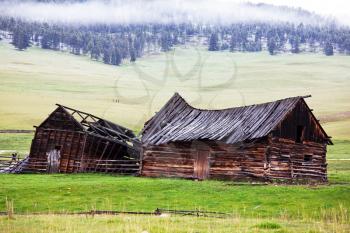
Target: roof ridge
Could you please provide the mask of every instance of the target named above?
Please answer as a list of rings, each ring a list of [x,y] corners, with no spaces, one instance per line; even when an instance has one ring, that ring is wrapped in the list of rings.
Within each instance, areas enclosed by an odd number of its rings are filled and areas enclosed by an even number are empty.
[[[225,111],[242,108],[248,107],[252,107],[264,105],[274,103],[288,100],[293,99],[302,99],[307,98],[312,96],[310,95],[301,96],[289,97],[285,98],[267,102],[263,102],[263,103],[247,105],[241,106],[233,107],[218,109],[210,109],[198,108],[193,106],[183,97],[177,92],[176,91],[171,99],[177,98],[175,99],[180,99],[190,107],[190,108],[201,111]]]

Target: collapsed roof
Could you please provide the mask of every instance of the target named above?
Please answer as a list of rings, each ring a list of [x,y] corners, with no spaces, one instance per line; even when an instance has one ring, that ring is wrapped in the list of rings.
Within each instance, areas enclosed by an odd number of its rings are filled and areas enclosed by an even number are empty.
[[[140,141],[137,137],[133,132],[133,131],[122,126],[101,118],[85,112],[81,111],[65,106],[59,104],[55,104],[59,107],[55,110],[52,114],[57,111],[62,111],[68,115],[72,119],[74,123],[74,128],[81,130],[95,136],[100,137],[116,142],[134,150],[140,150]],[[45,126],[46,120],[50,119],[51,114],[50,116],[38,127]]]

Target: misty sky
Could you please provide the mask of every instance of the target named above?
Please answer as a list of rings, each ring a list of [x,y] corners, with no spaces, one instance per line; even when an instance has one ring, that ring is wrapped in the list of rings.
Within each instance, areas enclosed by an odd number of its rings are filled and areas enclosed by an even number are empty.
[[[307,10],[317,13],[325,15],[330,15],[334,16],[343,23],[350,25],[350,0],[248,0],[251,2],[257,3],[262,2],[277,5],[283,5],[296,7],[300,7]]]
[[[82,3],[64,4],[42,3],[7,1],[0,3],[0,14],[18,17],[36,21],[76,22],[85,23],[99,23],[103,22],[112,23],[129,23],[152,22],[162,23],[173,22],[180,22],[227,23],[232,23],[240,21],[252,20],[263,21],[279,21],[297,23],[322,24],[321,20],[315,16],[304,18],[292,11],[287,12],[280,9],[262,8],[240,4],[246,0],[154,0],[150,1],[144,0],[134,0],[130,1],[122,0],[109,0],[109,4],[104,1],[91,0],[88,2]],[[349,0],[247,0],[250,2],[257,3],[262,2],[277,5],[282,5],[302,8],[318,14],[335,17],[341,23],[350,25],[350,16],[346,13],[350,8],[350,4]]]

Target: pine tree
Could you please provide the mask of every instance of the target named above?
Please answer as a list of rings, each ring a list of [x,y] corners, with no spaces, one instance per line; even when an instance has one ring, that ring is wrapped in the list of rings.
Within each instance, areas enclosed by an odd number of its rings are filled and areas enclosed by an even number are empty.
[[[13,31],[12,44],[19,50],[24,50],[30,46],[30,36],[28,32],[24,30],[24,26],[20,26],[14,29],[16,30]]]
[[[103,62],[106,64],[110,64],[111,62],[111,50],[109,48],[105,48],[103,52]]]
[[[72,34],[70,38],[69,43],[72,49],[72,51],[71,52],[76,55],[80,55],[82,46],[82,37],[81,33],[77,32],[76,32]]]
[[[117,48],[115,48],[112,52],[111,60],[111,64],[114,65],[120,65],[121,63],[122,58],[121,55],[120,50]]]
[[[299,37],[294,37],[294,38],[291,43],[292,47],[291,51],[292,53],[296,53],[296,54],[300,52],[300,47],[299,49],[300,41]]]
[[[237,37],[236,33],[232,33],[230,41],[230,51],[233,52],[237,46],[238,37]]]
[[[91,51],[92,51],[94,45],[93,40],[94,39],[91,38],[87,39],[85,44],[84,45],[83,49],[83,53],[86,54]]]
[[[51,44],[50,42],[49,35],[47,34],[43,34],[45,35],[42,35],[40,42],[41,48],[45,49],[49,49],[51,48]]]
[[[165,52],[169,51],[172,45],[171,37],[168,32],[163,32],[160,39],[161,45],[161,49],[164,53]]]
[[[267,43],[269,53],[270,55],[274,55],[275,53],[276,47],[277,47],[276,45],[275,38],[270,38],[268,41],[268,45]]]
[[[53,31],[51,34],[51,48],[55,50],[59,49],[60,41],[60,36],[57,32]]]
[[[208,50],[211,51],[217,51],[219,50],[218,41],[218,37],[217,33],[212,33],[210,37],[209,43],[209,47]]]
[[[345,39],[344,44],[344,46],[346,54],[350,55],[350,34],[349,37]]]
[[[131,62],[135,62],[136,60],[136,55],[135,50],[136,49],[132,48],[130,50],[130,60]]]
[[[334,55],[333,46],[331,42],[327,42],[325,43],[324,52],[326,56],[330,56]]]
[[[91,58],[97,60],[101,57],[100,56],[102,49],[101,45],[98,39],[95,39],[95,40],[92,47],[91,52]]]

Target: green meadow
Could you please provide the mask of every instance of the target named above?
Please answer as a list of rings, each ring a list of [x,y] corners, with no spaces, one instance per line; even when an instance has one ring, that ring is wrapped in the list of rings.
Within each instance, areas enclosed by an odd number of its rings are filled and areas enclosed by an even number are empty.
[[[101,174],[81,174],[31,175],[2,175],[0,182],[0,212],[14,213],[0,217],[0,232],[140,232],[144,231],[151,232],[308,232],[349,232],[350,228],[350,168],[350,161],[331,162],[329,175],[330,183],[326,185],[270,185],[272,184],[214,181],[195,182],[190,180],[114,176]],[[73,213],[96,210],[143,211],[152,212],[157,208],[183,210],[197,210],[221,212],[228,213],[223,218],[182,216],[178,215],[151,216],[121,214],[116,216],[98,215],[92,216],[86,215],[69,215]]]
[[[321,219],[331,213],[344,209],[347,219],[350,206],[350,181],[349,172],[350,162],[346,161],[347,165],[334,163],[329,175],[330,185],[270,185],[262,183],[251,184],[243,182],[211,181],[195,182],[191,180],[159,178],[155,179],[138,177],[116,176],[100,174],[71,174],[41,175],[2,175],[0,182],[1,187],[0,194],[0,211],[6,211],[6,200],[13,202],[15,213],[56,213],[97,210],[153,211],[157,208],[185,210],[193,210],[197,209],[230,213],[245,217],[286,217],[299,219],[306,218]]]
[[[119,67],[104,64],[100,62],[92,61],[87,57],[32,47],[25,51],[17,51],[5,41],[0,41],[0,129],[32,129],[32,125],[38,125],[55,107],[55,102],[97,115],[127,126],[137,131],[142,127],[144,121],[148,119],[177,91],[196,107],[205,108],[221,108],[259,103],[292,96],[312,94],[312,98],[306,100],[331,136],[336,139],[350,139],[350,56],[337,56],[327,57],[321,54],[308,54],[271,56],[266,53],[247,53],[209,52],[202,48],[177,48],[171,52],[150,55],[140,59],[135,63],[126,63]]]
[[[131,128],[137,132],[141,129],[144,121],[148,119],[177,91],[196,107],[212,109],[260,103],[292,96],[313,94],[306,100],[328,133],[332,136],[335,145],[328,148],[329,185],[279,185],[216,181],[197,182],[178,179],[155,179],[98,174],[16,175],[0,175],[0,212],[14,212],[14,216],[0,216],[0,232],[195,232],[350,232],[350,56],[327,56],[314,54],[284,55],[271,56],[266,53],[246,53],[208,52],[203,48],[177,48],[169,53],[152,54],[140,59],[134,64],[127,62],[119,67],[107,65],[97,61],[92,61],[87,57],[40,49],[33,47],[25,51],[18,51],[4,41],[0,41],[0,129],[32,129],[33,125],[38,125],[55,107],[55,102],[92,113]],[[190,210],[197,209],[230,213],[230,217],[222,219],[181,216],[140,216],[130,215],[106,216],[54,215],[60,213],[94,210],[153,211],[157,208]],[[18,134],[0,133],[0,154],[8,154],[16,150],[22,155],[28,153],[33,134]],[[25,215],[38,213],[42,215]]]

